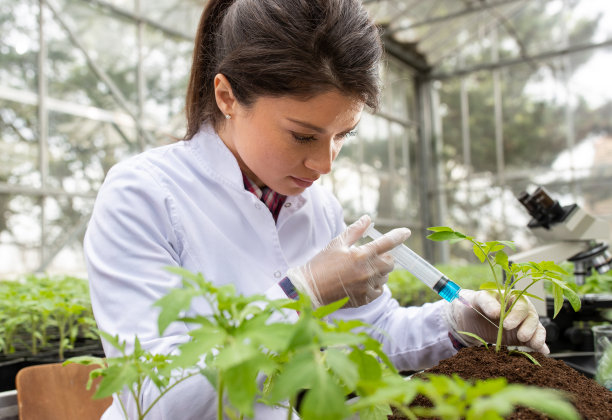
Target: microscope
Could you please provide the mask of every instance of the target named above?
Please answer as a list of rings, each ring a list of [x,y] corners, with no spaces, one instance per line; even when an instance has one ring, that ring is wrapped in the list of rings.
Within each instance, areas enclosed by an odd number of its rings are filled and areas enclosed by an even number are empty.
[[[528,224],[529,229],[542,244],[530,250],[508,256],[511,262],[544,261],[552,261],[558,264],[567,261],[573,263],[574,268],[573,275],[577,285],[584,284],[585,278],[591,275],[593,269],[602,275],[612,268],[612,260],[608,245],[611,238],[611,227],[610,222],[593,217],[576,204],[562,205],[551,197],[544,188],[539,187],[532,193],[522,192],[517,198],[532,217]],[[554,302],[552,297],[546,295],[543,282],[537,282],[529,291],[543,300],[533,300],[541,320],[547,331],[547,342],[552,354],[575,354],[581,361],[581,366],[572,366],[588,375],[594,374],[594,366],[584,366],[584,360],[579,356],[592,355],[593,349],[592,324],[606,321],[601,312],[612,308],[612,294],[585,294],[580,296],[582,307],[576,313],[566,301],[558,315],[554,319]],[[527,286],[529,279],[525,279],[517,285],[517,289]]]

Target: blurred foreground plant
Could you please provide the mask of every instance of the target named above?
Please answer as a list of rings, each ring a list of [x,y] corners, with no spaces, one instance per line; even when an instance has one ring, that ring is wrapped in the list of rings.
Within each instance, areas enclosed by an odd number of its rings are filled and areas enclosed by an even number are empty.
[[[190,341],[178,346],[177,355],[155,355],[143,350],[136,337],[131,355],[119,339],[103,333],[103,337],[121,352],[122,356],[104,359],[76,358],[68,361],[101,366],[91,372],[90,378],[102,377],[94,397],[99,398],[122,392],[125,388],[136,402],[139,420],[144,419],[159,399],[175,386],[194,375],[204,375],[217,392],[217,418],[241,419],[254,416],[255,403],[287,407],[287,419],[291,419],[299,395],[305,393],[300,405],[300,417],[305,420],[340,420],[359,414],[360,420],[386,420],[393,406],[410,418],[434,416],[445,419],[459,419],[458,414],[470,411],[505,414],[510,406],[527,403],[526,395],[530,395],[530,388],[512,385],[505,395],[521,394],[498,407],[477,408],[485,403],[473,395],[489,397],[507,388],[497,383],[491,386],[448,378],[406,379],[398,373],[382,350],[382,344],[366,333],[371,327],[359,321],[330,320],[329,316],[346,303],[345,299],[314,310],[306,296],[295,299],[269,300],[262,296],[238,296],[233,285],[215,286],[200,275],[178,268],[171,268],[172,272],[182,276],[182,288],[173,289],[155,304],[161,308],[158,320],[160,335],[173,321],[191,324]],[[570,420],[579,419],[572,407],[558,392],[542,390],[541,394],[554,404],[554,409],[536,402],[531,405],[555,419]],[[146,407],[140,405],[144,382],[148,378],[159,390],[159,397]],[[434,403],[434,410],[409,406],[418,394],[423,394]],[[206,300],[210,309],[204,314],[192,315],[191,304],[194,298]],[[298,321],[290,323],[287,311],[299,311]],[[556,410],[564,410],[565,416],[557,415]]]

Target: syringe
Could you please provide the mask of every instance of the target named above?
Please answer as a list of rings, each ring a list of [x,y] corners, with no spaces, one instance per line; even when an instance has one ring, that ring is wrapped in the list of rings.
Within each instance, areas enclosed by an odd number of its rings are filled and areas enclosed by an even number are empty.
[[[459,295],[461,288],[433,266],[405,245],[402,244],[389,251],[395,258],[396,262],[415,276],[429,287],[440,296],[444,299],[450,302],[457,299],[466,306],[472,307],[469,302]],[[374,228],[374,223],[371,223],[363,235],[371,237],[374,240],[384,236]]]

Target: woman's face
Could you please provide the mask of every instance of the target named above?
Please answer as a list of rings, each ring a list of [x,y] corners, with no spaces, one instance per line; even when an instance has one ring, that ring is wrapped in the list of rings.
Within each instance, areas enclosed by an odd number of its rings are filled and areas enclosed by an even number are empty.
[[[352,135],[361,115],[364,106],[362,102],[352,97],[345,96],[334,90],[313,97],[307,100],[301,100],[291,97],[261,97],[248,109],[234,103],[231,113],[231,119],[225,121],[219,132],[221,138],[235,156],[243,172],[259,186],[266,186],[279,193],[286,195],[295,195],[301,193],[322,175],[330,172],[332,163],[337,156],[345,140]]]

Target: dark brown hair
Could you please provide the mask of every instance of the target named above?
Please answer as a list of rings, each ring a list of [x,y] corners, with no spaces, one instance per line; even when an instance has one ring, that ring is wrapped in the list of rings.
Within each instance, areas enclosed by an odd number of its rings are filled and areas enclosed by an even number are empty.
[[[306,98],[334,89],[359,98],[369,107],[377,108],[380,90],[378,65],[382,55],[382,48],[379,32],[359,0],[210,0],[205,8],[201,17],[195,41],[192,65],[186,100],[187,131],[185,139],[192,138],[204,122],[210,122],[217,128],[223,117],[216,104],[213,82],[216,74],[221,73],[228,79],[235,97],[242,106],[251,106],[260,96],[292,96]]]

